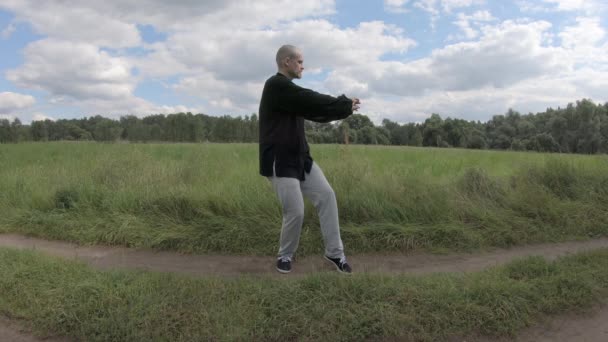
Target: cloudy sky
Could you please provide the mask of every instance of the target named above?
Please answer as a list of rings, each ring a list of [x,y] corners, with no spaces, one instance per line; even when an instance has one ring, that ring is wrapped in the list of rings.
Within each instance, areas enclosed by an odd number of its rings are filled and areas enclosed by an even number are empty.
[[[523,113],[545,111],[586,97],[602,103],[608,100],[608,2],[604,0],[317,0],[103,0],[0,0],[0,118],[19,118],[24,122],[41,119],[79,118],[98,114],[114,118],[127,114],[142,116],[158,113],[190,112],[214,115],[247,115],[257,112],[263,82],[276,71],[274,59],[277,48],[288,42],[303,49],[305,72],[298,84],[329,94],[361,97],[361,112],[379,124],[384,117],[401,123],[425,120],[431,113],[471,120],[486,120],[511,108]]]

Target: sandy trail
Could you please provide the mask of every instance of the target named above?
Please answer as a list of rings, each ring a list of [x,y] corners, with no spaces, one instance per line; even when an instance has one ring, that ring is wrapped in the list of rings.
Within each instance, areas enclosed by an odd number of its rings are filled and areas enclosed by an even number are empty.
[[[39,338],[33,335],[16,321],[15,320],[11,320],[0,315],[0,342],[67,342],[71,340],[60,338],[55,338],[51,337],[47,338]]]
[[[313,256],[297,258],[293,265],[294,271],[287,276],[277,273],[274,267],[275,258],[271,256],[198,255],[185,254],[163,251],[142,250],[119,247],[97,246],[80,246],[72,243],[52,241],[12,234],[0,234],[0,246],[21,249],[36,250],[44,253],[69,259],[81,260],[99,269],[137,269],[205,276],[268,275],[282,277],[289,277],[333,270],[332,266],[320,256]],[[551,260],[558,257],[604,247],[608,247],[608,238],[594,240],[523,246],[506,249],[497,249],[487,252],[472,254],[461,253],[446,255],[436,255],[419,253],[405,254],[367,254],[347,256],[355,272],[365,272],[423,274],[437,272],[475,272],[491,266],[503,264],[520,257],[539,255]]]
[[[581,314],[568,313],[544,318],[542,322],[525,329],[519,333],[515,339],[510,339],[482,338],[469,340],[469,342],[507,342],[511,341],[524,342],[604,342],[608,341],[608,305],[604,305],[599,306],[587,313]]]
[[[99,269],[135,269],[186,274],[196,276],[238,276],[243,275],[280,277],[286,279],[318,272],[334,272],[332,266],[320,256],[299,257],[294,263],[292,273],[288,275],[279,274],[274,268],[275,258],[271,256],[199,255],[181,254],[173,252],[132,249],[120,247],[96,246],[81,246],[71,243],[56,241],[51,241],[14,234],[0,234],[0,246],[28,250],[34,250],[68,259],[79,260]],[[608,237],[594,240],[521,246],[508,249],[495,249],[491,251],[473,254],[460,253],[447,255],[436,255],[419,253],[382,255],[376,254],[353,255],[348,258],[355,272],[404,274],[425,274],[437,272],[474,272],[489,267],[503,264],[520,257],[539,255],[551,260],[558,257],[595,249],[608,247]],[[525,330],[518,336],[517,341],[608,341],[608,306],[604,306],[590,315],[577,316],[573,315],[558,316],[542,324]],[[15,324],[5,319],[0,319],[0,341],[42,341],[19,330]],[[50,339],[44,341],[57,341]]]

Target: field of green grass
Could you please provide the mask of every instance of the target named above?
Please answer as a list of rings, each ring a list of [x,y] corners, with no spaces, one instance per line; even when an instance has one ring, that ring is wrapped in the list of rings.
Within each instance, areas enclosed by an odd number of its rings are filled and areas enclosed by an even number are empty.
[[[321,273],[303,278],[205,278],[194,278],[162,273],[115,271],[109,272],[96,271],[82,264],[53,258],[32,252],[0,248],[0,313],[19,320],[42,335],[55,334],[86,341],[245,341],[430,341],[469,340],[468,336],[512,336],[524,327],[537,321],[544,315],[565,312],[580,312],[590,308],[608,293],[608,249],[568,257],[549,262],[539,257],[531,257],[514,261],[506,265],[476,273],[456,274],[437,274],[424,276],[356,274],[348,277],[333,273]]]
[[[54,143],[0,144],[0,232],[17,232],[53,239],[174,250],[187,252],[274,255],[277,249],[281,218],[280,207],[268,180],[258,174],[257,144],[111,144],[62,142]],[[487,247],[605,236],[608,231],[608,156],[594,156],[378,146],[312,145],[312,152],[337,194],[343,238],[347,254],[367,252],[402,252],[417,249],[436,251],[473,250]],[[300,254],[322,253],[322,245],[316,212],[309,202],[299,250]]]

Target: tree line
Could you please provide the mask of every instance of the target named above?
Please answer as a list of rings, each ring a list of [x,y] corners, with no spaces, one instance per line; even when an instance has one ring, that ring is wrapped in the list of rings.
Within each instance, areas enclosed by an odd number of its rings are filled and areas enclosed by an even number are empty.
[[[307,121],[306,126],[308,140],[313,143],[339,143],[449,147],[480,149],[488,149],[595,154],[608,152],[608,104],[596,104],[590,100],[584,99],[563,108],[548,109],[544,112],[524,115],[510,109],[503,115],[495,115],[488,122],[472,121],[448,117],[444,119],[439,114],[433,114],[423,122],[400,124],[385,118],[378,127],[364,114],[355,114],[342,121],[323,124]],[[222,116],[216,117],[203,114],[188,113],[160,114],[140,118],[130,115],[114,120],[97,115],[89,118],[34,121],[29,125],[23,125],[19,119],[10,120],[0,119],[0,143],[11,143],[27,141],[88,140],[107,142],[122,140],[136,142],[258,142],[258,118],[256,114],[243,117]]]

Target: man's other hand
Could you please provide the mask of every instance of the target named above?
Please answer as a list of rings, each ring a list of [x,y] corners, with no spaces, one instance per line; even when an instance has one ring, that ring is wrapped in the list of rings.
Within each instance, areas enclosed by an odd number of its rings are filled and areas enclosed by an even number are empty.
[[[352,98],[352,110],[353,112],[357,111],[360,107],[360,100],[357,98]]]

